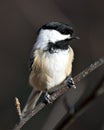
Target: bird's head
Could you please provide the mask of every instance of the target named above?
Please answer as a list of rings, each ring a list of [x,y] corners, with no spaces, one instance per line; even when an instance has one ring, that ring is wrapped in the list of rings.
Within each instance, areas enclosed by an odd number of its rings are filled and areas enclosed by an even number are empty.
[[[47,46],[48,48],[51,42],[52,45],[50,46],[54,45],[52,46],[57,45],[55,46],[59,48],[57,49],[61,49],[58,47],[61,46],[61,48],[65,46],[63,45],[67,45],[68,46],[69,41],[73,39],[78,39],[80,38],[75,35],[73,30],[72,27],[66,24],[59,22],[51,22],[49,23],[44,25],[39,29],[38,34],[38,35],[35,47],[37,48],[46,49],[47,49]],[[65,43],[67,42],[67,44],[63,44]]]

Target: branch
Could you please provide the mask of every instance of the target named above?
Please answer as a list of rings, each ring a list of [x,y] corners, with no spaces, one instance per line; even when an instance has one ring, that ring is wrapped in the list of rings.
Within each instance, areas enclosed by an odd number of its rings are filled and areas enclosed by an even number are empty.
[[[99,67],[104,64],[104,57],[101,58],[97,61],[92,64],[83,71],[76,76],[75,75],[74,80],[75,84],[76,84],[81,80],[87,76],[89,74]],[[21,119],[20,122],[15,126],[13,130],[20,130],[24,125],[24,124],[28,123],[26,122],[28,121],[34,116],[47,105],[43,102],[45,101],[41,102],[40,104],[36,106],[34,110],[29,113],[28,116],[27,116],[23,118],[22,117],[22,121]],[[53,102],[60,96],[66,92],[69,88],[67,87],[65,81],[62,85],[61,83],[61,86],[59,90],[58,87],[59,86],[55,87],[55,89],[56,91],[56,87],[58,89],[58,90],[51,95],[51,100],[52,98]],[[53,87],[50,91],[53,91],[54,89]]]
[[[55,127],[54,130],[61,130],[68,129],[69,126],[86,110],[87,107],[88,109],[88,105],[92,103],[90,102],[93,102],[97,97],[102,95],[104,92],[104,74],[102,77],[95,87],[94,91],[90,94],[89,95],[84,101],[79,103],[74,106],[74,110],[73,114],[71,111],[70,113],[70,106],[68,106],[67,99],[64,99],[64,104],[67,110],[67,112],[63,117],[58,123]]]

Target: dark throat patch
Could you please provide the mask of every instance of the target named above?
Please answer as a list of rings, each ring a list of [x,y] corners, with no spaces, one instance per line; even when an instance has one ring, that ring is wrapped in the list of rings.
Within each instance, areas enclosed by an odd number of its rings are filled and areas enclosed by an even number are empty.
[[[51,53],[55,53],[57,49],[58,50],[67,50],[69,47],[69,43],[68,45],[69,40],[65,39],[67,40],[62,40],[54,43],[50,42],[48,43],[48,47],[47,51],[49,51]]]

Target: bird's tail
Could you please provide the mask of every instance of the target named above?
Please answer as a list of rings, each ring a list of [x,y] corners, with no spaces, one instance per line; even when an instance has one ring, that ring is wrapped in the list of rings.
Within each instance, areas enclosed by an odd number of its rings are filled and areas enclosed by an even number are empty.
[[[29,115],[27,114],[34,109],[36,105],[36,104],[40,97],[42,93],[42,91],[38,91],[33,89],[30,95],[24,108],[22,112],[22,117],[27,116],[25,115]]]

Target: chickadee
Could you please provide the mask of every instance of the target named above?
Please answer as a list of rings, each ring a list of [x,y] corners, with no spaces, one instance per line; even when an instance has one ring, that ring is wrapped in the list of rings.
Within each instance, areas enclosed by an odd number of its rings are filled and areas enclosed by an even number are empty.
[[[23,111],[23,113],[24,113],[30,110],[34,109],[35,106],[41,95],[44,91],[48,92],[49,89],[55,86],[61,84],[68,76],[68,86],[75,87],[75,85],[72,78],[71,77],[72,67],[72,63],[74,58],[74,54],[73,50],[70,46],[69,44],[72,39],[78,39],[78,38],[74,33],[72,27],[66,24],[58,22],[51,22],[49,23],[44,25],[39,29],[37,38],[32,50],[30,57],[29,70],[30,70],[29,81],[30,84],[33,88],[32,93],[31,93],[29,98]],[[49,101],[49,95],[46,94],[46,99],[48,103]]]

